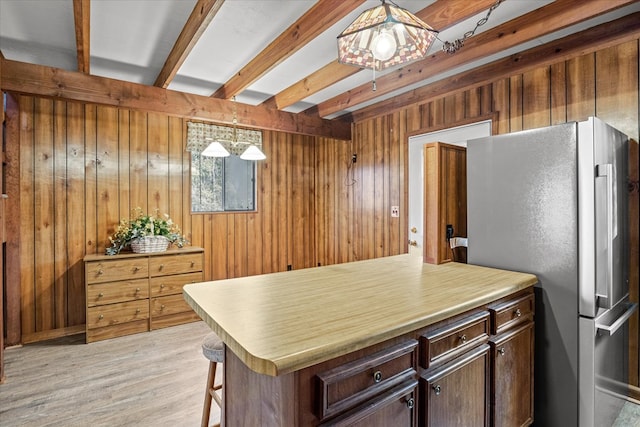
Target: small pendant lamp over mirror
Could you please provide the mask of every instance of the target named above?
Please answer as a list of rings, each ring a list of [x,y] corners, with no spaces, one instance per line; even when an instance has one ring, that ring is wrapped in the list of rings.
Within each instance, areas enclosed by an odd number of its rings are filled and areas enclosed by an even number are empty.
[[[373,89],[375,91],[375,72],[424,58],[429,48],[436,38],[437,32],[428,25],[407,10],[400,7],[391,1],[381,0],[381,5],[364,11],[357,19],[338,36],[338,62],[374,70]]]

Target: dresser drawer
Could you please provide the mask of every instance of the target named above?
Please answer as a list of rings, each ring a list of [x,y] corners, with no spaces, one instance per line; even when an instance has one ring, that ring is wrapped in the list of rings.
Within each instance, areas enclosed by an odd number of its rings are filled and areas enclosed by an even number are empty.
[[[97,305],[102,305],[148,298],[148,279],[136,279],[123,281],[107,283],[92,284],[87,286],[87,304],[89,308]]]
[[[157,297],[151,299],[151,316],[153,317],[192,311],[192,309],[184,299],[183,295],[180,292],[180,294]]]
[[[178,275],[154,277],[150,279],[150,292],[152,297],[182,293],[182,289],[185,284],[200,282],[203,280],[203,276],[202,272],[195,272],[197,273],[178,274]]]
[[[317,417],[322,420],[347,411],[371,398],[408,380],[415,379],[417,374],[415,370],[417,341],[411,340],[318,374],[316,376],[320,405],[317,409]]]
[[[489,310],[492,320],[492,334],[499,334],[513,327],[529,320],[533,320],[534,310],[534,295],[530,293],[518,298],[489,306]]]
[[[202,271],[203,267],[203,257],[202,253],[190,253],[186,254],[168,255],[150,257],[149,262],[149,267],[150,275],[153,276],[167,275]]]
[[[149,315],[149,302],[146,298],[145,300],[139,300],[100,306],[91,307],[87,309],[87,315],[86,324],[89,329],[120,324],[137,320],[148,319]]]
[[[424,368],[428,368],[435,364],[440,364],[451,360],[460,354],[478,345],[488,341],[489,333],[489,314],[486,310],[466,317],[444,327],[435,329],[425,334],[420,338],[421,352],[421,364]]]
[[[136,258],[134,259],[122,259],[87,262],[85,266],[86,270],[86,274],[87,284],[128,280],[148,277],[148,262],[146,258]]]

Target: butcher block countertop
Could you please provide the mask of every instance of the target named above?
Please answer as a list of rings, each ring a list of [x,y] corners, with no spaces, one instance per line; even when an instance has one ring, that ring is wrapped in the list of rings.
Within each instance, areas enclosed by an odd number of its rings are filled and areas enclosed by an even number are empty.
[[[533,286],[538,281],[534,275],[456,263],[438,265],[424,264],[421,257],[404,255],[285,272],[185,285],[183,291],[186,301],[238,357],[250,368],[256,372],[273,376],[281,375],[311,366],[416,330]]]

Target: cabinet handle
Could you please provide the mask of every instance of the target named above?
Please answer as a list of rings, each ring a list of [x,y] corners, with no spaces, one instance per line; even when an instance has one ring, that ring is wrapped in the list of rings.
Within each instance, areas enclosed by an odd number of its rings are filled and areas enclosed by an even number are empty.
[[[438,396],[440,395],[442,390],[440,385],[434,385],[436,386],[432,386],[432,388],[434,391],[436,396]]]
[[[136,310],[136,314],[139,314],[140,313],[140,309],[138,307]]]
[[[101,291],[98,295],[99,298],[102,298],[104,295]]]
[[[409,409],[413,409],[415,405],[415,402],[413,398],[409,398],[408,400],[407,398],[406,404]]]
[[[98,317],[99,320],[102,320],[104,317],[101,313]]]
[[[134,273],[139,271],[140,269],[140,267],[136,266],[135,265],[133,269]]]
[[[161,264],[159,266],[159,270],[163,270],[164,266],[165,265]]]
[[[506,355],[505,354],[505,349],[504,347],[500,347],[502,348],[498,349],[498,354],[502,356]]]
[[[97,272],[98,275],[102,275],[104,273],[102,269],[99,269]]]
[[[195,262],[193,261],[191,261],[191,265],[190,265],[192,269],[195,265]]]
[[[462,344],[466,343],[467,338],[465,334],[464,334],[460,336],[459,335],[459,340],[460,340]]]
[[[165,306],[164,304],[162,305],[161,306],[161,310],[164,310]]]
[[[160,286],[160,287],[162,290],[165,286],[163,282]]]
[[[382,374],[381,371],[376,371],[373,375],[373,379],[375,383],[377,383],[381,382],[382,378]]]
[[[515,317],[521,317],[522,314],[520,309],[518,307],[514,312]]]
[[[138,286],[135,291],[135,293],[139,293],[141,290]]]

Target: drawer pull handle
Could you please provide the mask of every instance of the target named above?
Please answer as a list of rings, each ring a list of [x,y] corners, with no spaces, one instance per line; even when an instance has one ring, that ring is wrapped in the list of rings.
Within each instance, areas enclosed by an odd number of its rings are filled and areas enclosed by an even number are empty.
[[[191,261],[191,265],[190,265],[192,269],[195,265],[195,262],[193,261]]]
[[[162,290],[165,286],[163,282],[160,286],[160,287]]]
[[[467,340],[467,338],[465,334],[464,334],[460,336],[459,335],[459,340],[460,340],[462,344],[465,344]]]
[[[140,267],[136,266],[135,265],[133,269],[134,273],[139,271],[140,269]]]
[[[101,291],[98,295],[99,298],[102,298],[104,295]]]
[[[164,304],[162,305],[161,306],[161,310],[164,310],[165,306]]]
[[[98,317],[99,320],[102,320],[104,317],[101,313]]]
[[[159,270],[163,270],[164,266],[165,265],[161,264],[159,266]]]
[[[374,382],[377,383],[381,382],[382,380],[382,375],[381,371],[376,371],[373,375]]]
[[[102,269],[99,269],[97,272],[98,275],[102,275],[104,273]]]
[[[140,309],[138,307],[136,310],[136,314],[139,314],[140,313]]]
[[[409,398],[408,400],[407,398],[406,404],[409,409],[413,409],[415,405],[415,402],[413,398]]]
[[[514,312],[515,317],[521,317],[522,313],[520,309],[518,307]]]
[[[506,355],[505,354],[505,349],[504,347],[500,347],[502,348],[498,349],[498,354],[502,356]]]
[[[142,290],[138,287],[137,287],[135,292],[138,293]]]
[[[440,385],[434,385],[436,386],[432,386],[432,388],[434,391],[436,396],[439,396],[441,394],[442,390]]]

